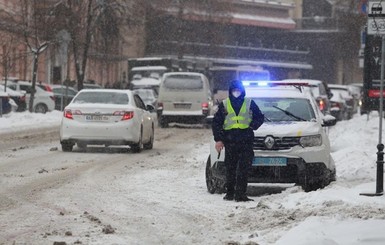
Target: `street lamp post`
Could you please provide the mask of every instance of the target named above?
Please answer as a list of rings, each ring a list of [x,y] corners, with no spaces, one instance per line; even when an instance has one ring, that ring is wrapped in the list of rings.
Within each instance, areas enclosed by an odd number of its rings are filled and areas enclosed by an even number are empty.
[[[368,5],[368,9],[370,12],[368,15],[368,28],[367,33],[373,35],[381,35],[382,39],[381,56],[381,78],[380,89],[379,112],[379,135],[377,149],[377,158],[376,165],[377,163],[376,193],[362,193],[359,195],[372,196],[383,196],[383,179],[384,151],[383,153],[384,147],[382,143],[382,132],[383,110],[383,96],[384,88],[383,90],[384,82],[384,74],[385,52],[385,27],[377,24],[381,22],[379,21],[384,21],[385,17],[385,13],[383,13],[382,1],[369,1]]]

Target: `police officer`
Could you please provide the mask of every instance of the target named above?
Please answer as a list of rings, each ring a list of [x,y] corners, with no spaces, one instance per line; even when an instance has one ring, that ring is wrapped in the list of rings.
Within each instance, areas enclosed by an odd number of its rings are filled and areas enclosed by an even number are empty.
[[[248,198],[246,194],[248,181],[248,172],[254,156],[253,147],[253,143],[254,135],[253,130],[257,130],[263,123],[264,117],[259,108],[253,100],[245,97],[245,90],[243,85],[239,80],[235,80],[230,83],[229,90],[229,97],[218,105],[218,109],[214,116],[212,128],[214,137],[216,150],[220,153],[223,148],[226,148],[225,155],[226,177],[226,194],[223,200],[234,200],[238,202],[242,201],[254,201]]]

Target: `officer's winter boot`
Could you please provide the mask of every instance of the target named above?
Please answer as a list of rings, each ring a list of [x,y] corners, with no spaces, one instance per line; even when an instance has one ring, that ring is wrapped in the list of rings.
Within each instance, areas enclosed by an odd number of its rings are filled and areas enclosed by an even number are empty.
[[[231,201],[229,200],[234,200],[234,194],[230,192],[228,192],[224,197],[223,199],[226,200]]]
[[[254,200],[249,198],[245,195],[241,195],[243,196],[236,196],[235,199],[236,202],[241,202],[254,201]]]

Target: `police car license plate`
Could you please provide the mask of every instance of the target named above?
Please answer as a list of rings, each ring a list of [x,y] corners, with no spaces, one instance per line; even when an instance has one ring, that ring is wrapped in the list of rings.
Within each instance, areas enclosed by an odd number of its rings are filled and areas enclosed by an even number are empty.
[[[254,157],[252,165],[255,166],[286,166],[287,164],[287,158],[277,157]]]

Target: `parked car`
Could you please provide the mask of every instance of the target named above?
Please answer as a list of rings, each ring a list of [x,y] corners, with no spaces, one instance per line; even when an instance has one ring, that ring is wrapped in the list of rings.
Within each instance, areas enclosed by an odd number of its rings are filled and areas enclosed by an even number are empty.
[[[158,103],[157,112],[158,120],[160,127],[167,127],[169,123],[173,122],[180,123],[195,124],[200,123],[205,125],[209,125],[209,119],[213,112],[212,108],[213,106],[213,102],[211,90],[208,79],[204,74],[192,72],[171,72],[164,74],[159,89]]]
[[[254,131],[254,140],[253,144],[254,156],[248,179],[249,183],[294,183],[300,185],[306,191],[312,191],[327,185],[336,178],[336,170],[334,161],[331,155],[329,139],[325,127],[334,126],[337,120],[331,115],[324,115],[320,110],[313,96],[304,90],[302,86],[294,83],[289,85],[285,82],[269,82],[267,86],[246,86],[246,96],[254,100],[265,116],[265,122],[258,130]],[[221,193],[225,191],[225,148],[219,155],[215,148],[213,137],[210,144],[210,154],[207,161],[206,170],[206,180],[207,188],[210,193]]]
[[[27,109],[26,94],[25,92],[17,91],[7,87],[6,90],[5,89],[4,85],[0,85],[0,91],[5,91],[16,104],[17,106],[17,107],[16,111],[19,112],[25,111]]]
[[[58,110],[62,110],[68,105],[78,92],[77,90],[72,87],[61,85],[51,85],[52,89],[53,94],[54,92],[55,100],[55,109]]]
[[[160,82],[161,82],[160,78],[148,77],[140,77],[140,78],[132,80],[129,85],[130,89],[134,90],[142,88],[151,88],[155,90],[157,94],[159,94],[159,90]],[[136,76],[138,76],[137,74]],[[135,76],[134,77],[135,79]]]
[[[104,88],[100,85],[95,83],[83,83],[83,89],[102,89]],[[78,85],[76,84],[72,87],[76,90],[78,89]]]
[[[157,99],[158,95],[154,89],[152,88],[141,88],[139,89],[135,89],[133,90],[135,94],[138,94],[146,105],[150,104],[150,105],[154,106],[155,109],[157,105]]]
[[[332,91],[333,95],[331,99],[331,115],[335,117],[338,121],[345,120],[349,119],[349,111],[351,110],[347,104],[346,101],[342,95],[340,90],[335,90],[337,91]]]
[[[52,85],[50,84],[45,83],[41,82],[37,82],[36,85],[37,86],[41,88],[46,91],[51,92],[52,92]]]
[[[347,110],[347,114],[345,118],[343,119],[351,119],[353,116],[353,114],[357,113],[358,107],[358,100],[355,100],[353,96],[349,90],[348,86],[346,85],[333,84],[329,84],[329,87],[333,95],[332,100],[334,100],[335,102],[336,98],[335,99],[334,94],[338,93],[340,98],[341,98],[345,101],[345,105]]]
[[[53,111],[55,108],[55,100],[53,92],[49,92],[44,90],[38,86],[35,86],[35,90],[36,90],[34,98],[34,104],[33,111],[36,112],[41,113],[45,113],[49,111]],[[8,81],[7,83],[7,87],[17,91],[26,92],[26,99],[27,107],[28,109],[30,98],[30,96],[32,88],[32,83],[31,83],[27,81]]]
[[[12,111],[12,106],[10,101],[10,97],[7,92],[1,91],[0,91],[1,109],[1,114],[6,114]]]
[[[351,93],[356,101],[357,106],[358,104],[358,109],[360,110],[360,114],[365,114],[366,112],[362,110],[362,106],[363,94],[363,83],[353,83],[348,85],[348,88]]]
[[[330,89],[328,87],[327,83],[319,80],[307,79],[286,79],[282,81],[296,83],[305,83],[309,84],[309,86],[313,95],[317,102],[319,108],[323,114],[330,114],[330,107],[331,109],[330,99],[332,96]]]
[[[104,89],[83,89],[76,95],[64,111],[60,129],[60,141],[63,151],[67,152],[72,151],[74,145],[83,150],[90,144],[105,145],[129,145],[133,152],[139,152],[143,149],[152,149],[154,140],[154,119],[150,112],[154,111],[154,107],[150,105],[146,106],[139,96],[130,90]]]

